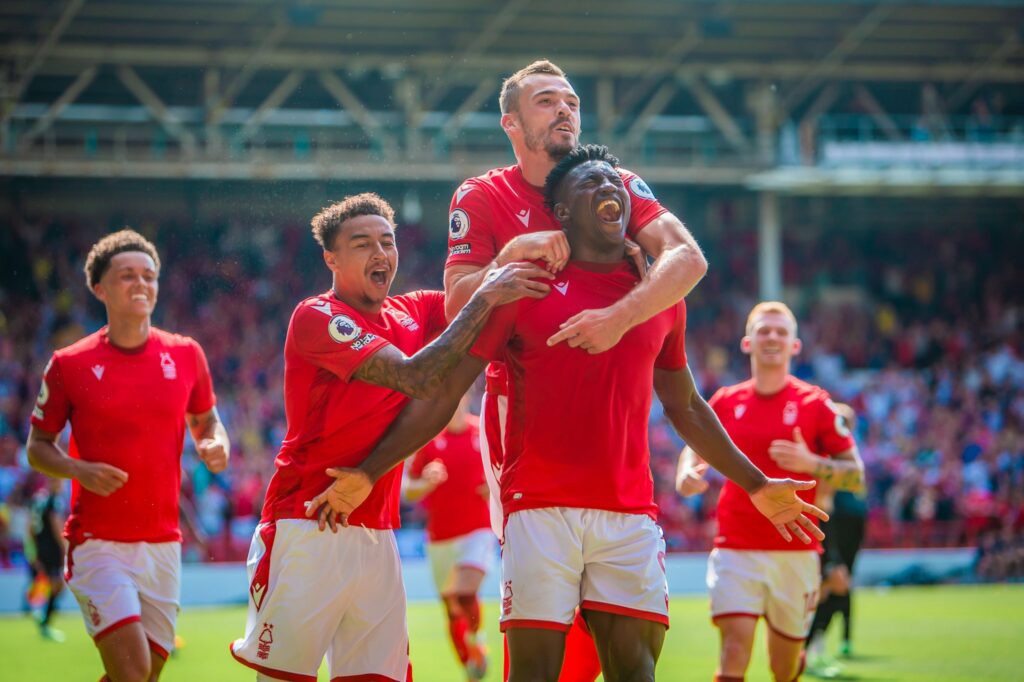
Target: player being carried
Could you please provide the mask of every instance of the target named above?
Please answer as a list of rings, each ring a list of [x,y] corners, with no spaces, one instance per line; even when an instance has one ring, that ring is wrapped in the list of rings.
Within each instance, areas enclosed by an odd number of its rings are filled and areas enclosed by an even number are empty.
[[[761,302],[751,310],[740,346],[750,357],[752,379],[717,391],[709,403],[729,434],[758,467],[770,475],[790,475],[808,482],[818,480],[837,490],[857,490],[863,485],[863,467],[848,429],[825,390],[797,379],[789,373],[791,358],[801,350],[795,315],[781,302]],[[716,681],[742,680],[749,664],[757,620],[763,616],[767,622],[769,662],[775,681],[788,682],[797,678],[802,670],[803,645],[818,601],[820,534],[811,546],[797,546],[779,540],[740,487],[726,481],[717,506],[718,532],[707,570],[713,622],[720,631],[721,651]],[[677,488],[683,496],[703,492],[706,454],[701,443],[688,441],[679,461]],[[805,489],[799,494],[807,501],[813,500],[814,493]]]
[[[99,331],[55,352],[45,370],[27,447],[30,465],[49,476],[73,479],[71,507],[64,534],[68,541],[65,577],[81,608],[87,631],[96,643],[109,680],[157,680],[174,644],[179,595],[181,542],[179,524],[180,457],[187,423],[200,458],[214,475],[227,468],[230,444],[215,407],[215,397],[205,355],[196,341],[151,326],[151,316],[158,297],[159,256],[153,244],[131,229],[104,236],[89,252],[85,266],[87,285],[106,308],[108,324]],[[56,440],[68,421],[72,425],[69,452],[64,452]]]
[[[657,525],[647,439],[653,384],[669,417],[682,436],[710,454],[710,460],[749,493],[755,505],[788,541],[792,534],[807,542],[821,533],[803,513],[826,515],[794,494],[815,484],[767,478],[730,442],[717,419],[695,389],[684,351],[685,306],[681,301],[628,331],[610,351],[594,355],[571,345],[548,343],[562,321],[584,310],[605,308],[629,293],[640,278],[625,254],[624,239],[632,203],[614,159],[603,146],[575,148],[547,177],[546,195],[567,234],[573,258],[552,284],[553,292],[543,299],[509,305],[495,313],[469,355],[453,373],[453,379],[434,401],[415,401],[399,417],[373,453],[356,468],[330,471],[337,481],[312,501],[308,514],[320,513],[321,526],[340,513],[351,523],[373,486],[409,451],[429,439],[451,415],[463,391],[493,357],[505,357],[510,370],[508,432],[501,492],[506,524],[502,558],[502,628],[508,635],[511,680],[558,680],[566,635],[578,606],[593,633],[604,674],[607,680],[652,679],[668,623],[668,591],[663,566],[665,545]]]
[[[409,672],[405,598],[393,528],[398,527],[401,472],[395,469],[379,480],[349,528],[332,536],[322,536],[306,517],[304,503],[331,481],[323,471],[330,466],[353,466],[364,459],[411,396],[428,400],[468,350],[494,307],[524,296],[543,297],[550,288],[536,279],[551,276],[539,266],[519,263],[492,270],[478,292],[447,329],[441,291],[417,291],[401,296],[388,296],[399,263],[393,209],[377,195],[364,192],[327,207],[312,220],[313,233],[333,278],[333,289],[300,302],[291,316],[285,344],[285,398],[288,427],[265,498],[261,521],[253,536],[248,562],[250,600],[245,635],[230,646],[234,657],[266,679],[313,680],[326,653],[331,679],[405,680]]]
[[[582,102],[561,68],[547,60],[534,61],[505,79],[499,97],[501,124],[518,163],[465,180],[452,195],[449,219],[449,253],[445,266],[446,310],[450,318],[460,310],[491,266],[522,260],[542,259],[550,270],[558,273],[569,259],[569,244],[559,222],[545,201],[543,184],[556,163],[579,143]],[[648,185],[639,176],[620,167],[619,172],[633,205],[626,227],[627,237],[637,242],[644,252],[627,240],[642,272],[646,271],[646,254],[656,257],[648,275],[627,294],[606,307],[584,310],[561,323],[550,339],[595,353],[607,351],[631,328],[680,301],[702,278],[708,266],[696,242],[680,220],[660,204]],[[500,539],[503,520],[499,493],[507,403],[507,378],[501,361],[488,365],[486,388],[481,408],[482,435],[481,450],[491,494],[491,526]],[[570,636],[565,663],[576,672],[564,676],[561,682],[592,682],[599,666],[584,624],[578,621]]]
[[[470,397],[467,393],[444,430],[413,457],[402,489],[407,500],[421,502],[426,512],[427,551],[436,587],[446,611],[450,636],[456,652],[470,680],[482,680],[487,668],[486,648],[481,627],[481,609],[478,594],[483,579],[491,567],[497,547],[489,522],[488,495],[480,453],[480,432],[478,419],[468,411]]]

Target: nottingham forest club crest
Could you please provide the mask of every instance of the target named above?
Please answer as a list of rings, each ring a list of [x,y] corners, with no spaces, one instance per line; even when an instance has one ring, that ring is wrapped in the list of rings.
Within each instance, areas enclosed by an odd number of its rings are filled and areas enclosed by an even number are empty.
[[[352,341],[359,336],[362,331],[360,327],[353,319],[346,315],[340,314],[332,317],[328,324],[328,331],[331,338],[338,343],[344,343]]]

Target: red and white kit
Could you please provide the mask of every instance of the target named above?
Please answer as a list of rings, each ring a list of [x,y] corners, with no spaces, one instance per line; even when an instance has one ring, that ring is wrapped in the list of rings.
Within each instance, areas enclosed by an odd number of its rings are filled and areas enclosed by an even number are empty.
[[[718,531],[708,567],[708,585],[711,591],[712,619],[729,615],[764,616],[773,630],[786,637],[802,640],[806,636],[816,605],[820,583],[819,542],[813,538],[810,546],[798,541],[787,542],[767,519],[755,509],[747,493],[728,480],[722,490],[717,507]],[[718,390],[709,402],[736,445],[767,476],[811,481],[812,476],[782,469],[768,454],[771,442],[778,439],[793,440],[795,428],[799,427],[808,447],[819,456],[831,456],[851,449],[855,444],[825,390],[790,376],[782,390],[770,396],[760,395],[755,391],[753,379]],[[813,504],[816,490],[797,492],[804,500]]]
[[[451,581],[454,576],[453,569],[462,566],[474,567],[484,572],[490,571],[496,547],[494,536],[490,529],[485,477],[480,452],[480,432],[478,418],[468,414],[466,429],[459,433],[452,433],[446,429],[418,452],[410,464],[408,475],[413,479],[421,478],[424,466],[434,461],[443,462],[448,478],[420,500],[427,513],[426,531],[429,542],[427,549],[437,590],[441,595],[453,593]]]
[[[492,170],[483,175],[466,180],[454,193],[450,205],[447,267],[453,265],[468,265],[483,266],[492,261],[506,244],[520,234],[562,229],[545,202],[542,188],[531,185],[525,179],[518,165]],[[507,410],[506,391],[507,379],[502,362],[491,362],[487,369],[487,381],[481,414],[483,426],[481,452],[485,465],[485,473],[491,493],[491,523],[495,533],[501,538],[504,513],[500,509],[500,476],[503,457],[504,415]],[[618,169],[631,198],[631,213],[626,235],[634,240],[644,227],[667,211],[657,200],[642,178],[625,169]]]
[[[178,610],[181,536],[179,525],[180,458],[184,439],[186,414],[201,414],[213,408],[216,402],[205,354],[193,339],[152,328],[144,346],[127,351],[110,344],[106,327],[55,353],[45,371],[39,397],[31,419],[34,427],[56,434],[70,421],[71,431],[69,454],[72,458],[114,465],[129,474],[125,485],[107,497],[94,494],[73,481],[70,513],[64,531],[69,543],[66,578],[79,603],[90,635],[96,640],[128,623],[140,621],[155,650],[164,655],[173,648],[175,624]]]
[[[501,500],[507,520],[502,562],[504,592],[501,627],[521,625],[568,629],[581,594],[601,595],[585,607],[667,622],[667,590],[663,570],[647,573],[649,580],[624,594],[619,586],[604,583],[618,566],[633,572],[638,563],[660,566],[664,545],[657,525],[647,438],[654,369],[678,370],[685,367],[685,305],[681,302],[627,332],[615,347],[597,356],[564,344],[548,347],[546,341],[565,319],[585,309],[603,308],[620,299],[640,280],[630,263],[602,264],[571,262],[551,284],[552,292],[543,299],[522,300],[496,310],[471,352],[482,359],[504,358],[509,372],[507,429],[504,444],[505,459],[501,477]],[[539,564],[553,561],[579,568],[560,581],[535,580]],[[564,516],[560,531],[552,535],[548,511]],[[619,520],[607,521],[607,514],[584,513],[580,510],[608,512]],[[551,538],[536,547],[539,537]]]
[[[360,314],[328,292],[302,301],[293,313],[285,344],[285,395],[288,430],[275,464],[277,469],[269,485],[260,525],[255,532],[249,556],[250,602],[245,636],[231,644],[232,653],[241,663],[269,675],[291,680],[313,680],[326,653],[332,681],[356,679],[405,680],[409,672],[405,601],[399,559],[392,529],[399,526],[400,465],[380,479],[366,501],[348,517],[351,525],[334,533],[317,531],[316,522],[305,517],[305,503],[332,483],[324,469],[358,465],[369,453],[409,399],[397,391],[350,379],[361,363],[390,343],[407,355],[415,353],[446,328],[442,292],[422,291],[388,298],[376,318]]]

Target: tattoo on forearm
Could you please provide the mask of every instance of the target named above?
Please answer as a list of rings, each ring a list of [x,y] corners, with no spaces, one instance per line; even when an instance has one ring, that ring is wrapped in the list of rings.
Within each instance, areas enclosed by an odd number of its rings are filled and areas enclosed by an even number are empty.
[[[379,353],[366,360],[355,373],[356,378],[374,384],[391,388],[415,398],[429,398],[435,389],[442,383],[475,341],[486,321],[492,307],[480,297],[474,296],[462,309],[442,335],[404,362],[398,362]]]
[[[858,463],[853,461],[824,459],[818,463],[812,475],[818,480],[831,486],[835,489],[853,491],[859,490],[863,485],[863,473]]]

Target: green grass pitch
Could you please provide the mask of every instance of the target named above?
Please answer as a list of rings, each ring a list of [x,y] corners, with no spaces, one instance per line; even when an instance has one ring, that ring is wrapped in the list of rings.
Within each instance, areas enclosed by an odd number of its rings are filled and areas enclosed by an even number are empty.
[[[961,682],[1024,680],[1024,585],[918,588],[859,591],[855,598],[854,658],[846,664],[844,680],[882,681]],[[55,625],[67,633],[67,642],[58,645],[41,639],[32,621],[22,616],[0,617],[0,679],[24,682],[95,682],[100,676],[99,657],[84,631],[77,611],[60,615]],[[179,630],[187,645],[170,660],[161,679],[167,682],[243,681],[255,679],[253,673],[230,659],[226,644],[240,634],[244,623],[244,608],[186,609],[179,619]],[[659,680],[711,680],[717,653],[716,634],[709,623],[705,598],[674,598],[671,612],[672,624],[658,668]],[[414,603],[408,609],[415,682],[454,682],[463,679],[448,642],[440,604]],[[497,657],[488,680],[500,680],[501,639],[495,624],[496,604],[490,601],[485,608],[489,642]],[[761,625],[754,659],[747,677],[752,682],[769,680]],[[832,638],[836,637],[838,623],[833,623]],[[320,680],[326,679],[326,670],[322,668]]]

